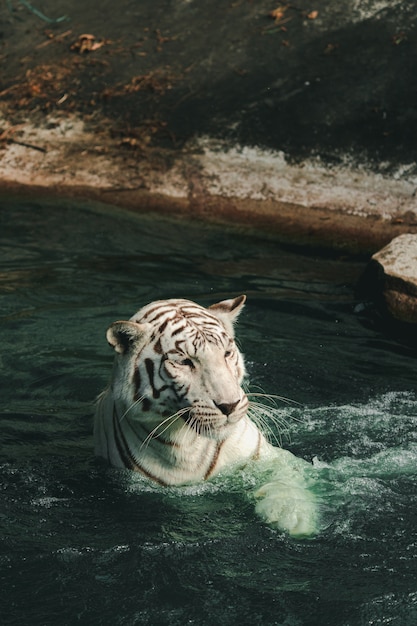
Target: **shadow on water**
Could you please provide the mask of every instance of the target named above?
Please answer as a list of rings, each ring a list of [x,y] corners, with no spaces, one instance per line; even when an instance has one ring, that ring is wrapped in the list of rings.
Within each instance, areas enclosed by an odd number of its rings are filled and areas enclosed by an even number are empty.
[[[168,624],[233,624],[307,626],[350,626],[374,624],[414,625],[417,621],[416,540],[417,408],[414,349],[391,339],[355,315],[354,286],[363,269],[363,260],[326,258],[225,229],[132,215],[110,208],[1,201],[0,232],[2,498],[0,506],[0,612],[3,624]],[[104,467],[92,458],[92,402],[109,378],[112,356],[103,335],[109,322],[130,316],[142,305],[157,298],[182,296],[207,304],[238,293],[247,293],[249,302],[239,321],[238,338],[246,357],[251,385],[301,402],[304,406],[282,405],[282,418],[289,424],[282,441],[294,453],[314,462],[312,470],[322,476],[322,530],[316,538],[298,542],[260,523],[247,496],[253,482],[249,471],[183,489],[161,489],[132,474]]]

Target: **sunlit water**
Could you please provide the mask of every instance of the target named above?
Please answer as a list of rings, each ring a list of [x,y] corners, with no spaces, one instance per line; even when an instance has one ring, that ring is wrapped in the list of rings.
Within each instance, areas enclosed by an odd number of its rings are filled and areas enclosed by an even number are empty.
[[[17,625],[136,625],[233,624],[302,626],[413,625],[417,624],[417,411],[415,351],[390,339],[354,313],[353,285],[363,268],[363,262],[319,258],[225,230],[134,216],[115,210],[3,200],[0,207],[1,387],[0,624]],[[312,462],[322,513],[321,532],[310,540],[295,540],[266,526],[257,517],[248,495],[254,483],[250,469],[202,485],[171,489],[157,488],[138,476],[105,467],[92,458],[92,401],[108,381],[113,356],[103,336],[109,322],[130,316],[142,305],[158,297],[188,297],[205,304],[239,293],[248,294],[248,304],[238,323],[238,338],[246,356],[251,384],[301,403],[280,405],[281,415],[289,426],[281,436],[285,447]]]

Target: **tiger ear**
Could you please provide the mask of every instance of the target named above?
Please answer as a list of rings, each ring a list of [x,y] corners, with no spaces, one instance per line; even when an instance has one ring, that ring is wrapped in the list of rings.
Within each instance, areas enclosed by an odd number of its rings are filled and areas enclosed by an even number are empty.
[[[114,348],[117,353],[123,354],[127,353],[130,349],[141,341],[146,333],[148,324],[140,324],[129,321],[116,321],[107,329],[106,336],[109,345]]]
[[[233,338],[234,335],[233,328],[233,324],[242,310],[246,300],[246,295],[242,295],[232,299],[223,300],[208,307],[211,312],[222,322],[226,329]]]

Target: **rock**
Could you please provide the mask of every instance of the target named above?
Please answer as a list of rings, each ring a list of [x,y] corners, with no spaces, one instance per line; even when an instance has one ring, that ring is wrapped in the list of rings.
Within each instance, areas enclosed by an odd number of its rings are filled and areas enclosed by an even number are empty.
[[[372,256],[372,261],[367,272],[368,276],[367,283],[373,274],[374,283],[373,290],[378,299],[382,300],[387,312],[398,321],[417,324],[417,234],[402,234],[391,241],[388,245]]]

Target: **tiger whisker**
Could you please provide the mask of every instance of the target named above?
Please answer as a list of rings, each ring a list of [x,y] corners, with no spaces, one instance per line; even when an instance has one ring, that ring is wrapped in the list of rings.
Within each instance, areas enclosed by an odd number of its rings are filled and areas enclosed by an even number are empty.
[[[178,434],[178,438],[177,440],[180,446],[182,445],[190,431],[194,431],[194,426],[197,421],[192,412],[192,407],[188,407],[187,409],[184,409],[184,412],[187,411],[189,412],[189,419],[183,423]],[[197,432],[195,432],[195,436],[198,436]]]
[[[275,441],[280,447],[282,444],[282,434],[281,424],[278,424],[276,419],[265,411],[263,406],[257,405],[251,405],[250,403],[248,413],[249,411],[250,416],[267,438],[269,440]],[[274,423],[277,427],[278,432],[274,431],[271,426],[267,421],[266,416],[268,416]]]
[[[120,416],[119,421],[120,423],[132,409],[145,399],[146,395],[142,395],[129,406],[124,413]]]
[[[286,414],[284,416],[282,410],[277,408],[273,407],[260,403],[249,401],[249,406],[272,420],[275,424],[279,426],[288,427],[291,420],[294,421],[300,421],[298,417],[291,415]]]
[[[276,406],[272,406],[259,402],[249,400],[248,411],[251,418],[261,429],[270,441],[275,441],[278,445],[282,446],[282,435],[285,431],[288,434],[290,418],[299,421],[299,418],[292,416],[283,416],[280,409]],[[253,394],[256,398],[262,397],[271,401],[271,399],[275,400],[275,396],[271,396],[270,394],[260,394],[257,393]],[[267,422],[272,422],[276,429],[273,429],[270,423]]]
[[[242,383],[242,387],[246,394],[248,396],[264,398],[274,403],[275,405],[275,400],[290,404],[295,404],[300,406],[300,403],[290,398],[281,395],[273,394],[266,393],[262,387],[258,385],[255,385],[246,380]]]
[[[175,414],[169,416],[150,431],[143,441],[141,445],[140,450],[144,447],[148,445],[152,439],[156,439],[162,436],[165,431],[175,422],[177,418]],[[159,432],[156,431],[165,425],[165,427]]]
[[[262,393],[246,391],[246,395],[249,397],[256,397],[263,398],[272,402],[276,405],[275,400],[278,400],[287,404],[292,404],[302,406],[302,404],[295,400],[279,395]]]
[[[140,450],[145,446],[149,445],[150,441],[157,438],[162,436],[183,414],[190,410],[188,407],[181,409],[173,414],[172,414],[167,417],[154,428],[147,436],[144,440],[141,445]],[[159,433],[158,430],[165,425],[165,427]]]

